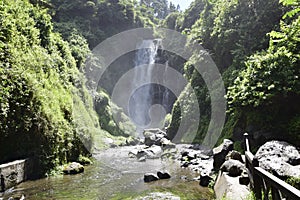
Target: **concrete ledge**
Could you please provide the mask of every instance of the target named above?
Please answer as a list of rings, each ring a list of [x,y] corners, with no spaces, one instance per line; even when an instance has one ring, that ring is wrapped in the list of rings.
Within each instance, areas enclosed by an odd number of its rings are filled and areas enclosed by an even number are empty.
[[[2,192],[10,188],[15,186],[20,183],[28,179],[29,175],[30,167],[31,169],[30,161],[29,159],[26,159],[22,160],[17,160],[9,163],[1,164],[0,167],[0,191]]]

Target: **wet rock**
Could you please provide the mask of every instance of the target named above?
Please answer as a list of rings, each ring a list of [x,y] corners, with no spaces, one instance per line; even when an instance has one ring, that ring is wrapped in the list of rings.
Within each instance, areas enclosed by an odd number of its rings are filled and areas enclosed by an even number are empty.
[[[162,155],[163,151],[161,147],[156,145],[153,145],[153,146],[139,150],[137,152],[136,156],[138,159],[142,157],[145,157],[149,159],[153,159],[158,158]]]
[[[229,172],[229,176],[234,177],[240,176],[245,169],[246,171],[244,164],[237,160],[230,159],[230,160],[225,161],[221,167],[221,171],[225,172]]]
[[[164,148],[162,149],[171,149],[176,147],[176,145],[166,138],[162,138],[160,141],[160,145]]]
[[[250,179],[248,174],[247,173],[243,173],[239,178],[239,183],[242,185],[248,185],[250,183]]]
[[[244,162],[242,156],[240,152],[233,150],[234,151],[230,151],[226,157],[226,161],[227,160],[231,159],[240,161],[242,164]]]
[[[147,157],[147,153],[146,150],[138,150],[137,154],[136,155],[137,159],[141,158],[142,157]]]
[[[138,156],[137,155],[139,151],[138,149],[135,149],[131,150],[128,154],[128,155],[130,158],[134,158]]]
[[[143,156],[139,158],[138,161],[139,162],[146,162],[146,158],[147,157]]]
[[[145,137],[144,142],[145,145],[149,146],[156,145],[161,146],[161,140],[167,136],[165,132],[159,129],[145,129],[143,133],[144,137]]]
[[[144,182],[151,182],[159,180],[159,178],[156,174],[152,173],[146,173],[144,176]]]
[[[157,175],[160,179],[167,179],[171,178],[171,176],[169,172],[167,171],[159,171],[158,170]]]
[[[151,145],[157,144],[156,137],[157,136],[153,133],[149,132],[145,132],[143,133],[145,138],[144,140],[144,144],[148,146],[153,146]]]
[[[154,145],[150,147],[151,148],[146,149],[148,159],[149,158],[158,158],[162,155],[163,151],[161,147],[159,146]]]
[[[204,154],[202,150],[194,150],[193,148],[187,147],[189,148],[185,148],[181,149],[181,157],[179,158],[181,166],[182,167],[191,169],[192,171],[204,174],[208,174],[209,175],[213,174],[213,161],[212,157],[209,156]],[[202,184],[205,185],[207,184]]]
[[[200,155],[200,151],[198,151],[190,149],[186,149],[185,151],[181,152],[182,158],[183,160],[190,161],[195,159],[199,157]]]
[[[66,166],[65,166],[63,170],[64,174],[76,174],[84,172],[84,166],[79,163],[75,162],[73,162],[71,163]]]
[[[212,177],[205,173],[202,173],[200,176],[200,180],[199,185],[203,187],[208,187],[210,182],[212,179]]]
[[[213,162],[214,169],[218,170],[225,161],[225,159],[228,153],[233,150],[233,142],[231,140],[225,139],[224,139],[222,144],[219,146],[213,149],[213,154],[214,164]]]
[[[286,142],[280,141],[271,141],[264,144],[264,145],[260,147],[255,156],[258,160],[259,162],[259,166],[278,175],[278,176],[285,177],[289,176],[292,177],[300,177],[300,154],[296,147],[293,146]]]
[[[126,145],[129,146],[134,146],[140,144],[140,140],[136,138],[132,138],[134,139],[126,139]]]
[[[119,146],[113,143],[111,145],[110,143],[110,148],[117,148]]]

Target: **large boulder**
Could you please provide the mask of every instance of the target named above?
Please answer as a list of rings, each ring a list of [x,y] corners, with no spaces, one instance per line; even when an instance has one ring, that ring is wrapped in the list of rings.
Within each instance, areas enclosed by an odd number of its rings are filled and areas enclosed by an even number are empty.
[[[161,170],[163,171],[159,171],[158,170],[157,175],[160,179],[167,179],[171,178],[171,176],[169,172],[167,171],[165,171]]]
[[[151,182],[159,180],[159,178],[156,174],[152,173],[146,173],[144,176],[144,182]]]
[[[222,144],[219,146],[213,149],[213,157],[214,161],[213,166],[215,170],[216,170],[220,169],[221,165],[225,162],[226,159],[225,159],[228,153],[233,150],[233,142],[231,141],[232,140],[224,139]]]
[[[270,171],[281,177],[296,177],[300,178],[300,154],[296,147],[293,146],[286,142],[280,141],[270,141],[261,146],[255,155],[255,158],[257,158],[259,162],[259,166],[268,171]]]
[[[249,187],[245,185],[241,185],[239,182],[239,178],[229,176],[227,172],[219,172],[219,173],[218,177],[214,186],[215,196],[216,194],[216,199],[220,199],[237,200],[243,200],[247,198],[248,195],[249,197],[250,191]]]
[[[244,172],[243,172],[241,176],[239,178],[239,183],[242,185],[248,185],[250,182],[249,174]]]
[[[241,175],[243,171],[246,171],[246,169],[244,165],[244,164],[237,160],[230,159],[226,161],[225,161],[221,167],[222,168],[220,168],[222,172],[228,172],[228,175],[232,177],[236,177]]]
[[[212,176],[208,175],[210,174],[205,173],[201,173],[200,176],[200,180],[199,185],[203,187],[208,187],[212,179],[213,179]]]
[[[79,163],[75,162],[73,162],[65,166],[63,170],[64,174],[76,174],[84,172],[84,166]]]
[[[230,151],[226,157],[226,161],[227,160],[231,159],[241,161],[239,162],[244,163],[244,161],[242,157],[242,154],[240,152],[233,150],[234,151]]]
[[[153,146],[145,148],[136,151],[132,151],[131,150],[130,155],[133,156],[135,155],[139,160],[142,157],[144,157],[148,159],[153,159],[160,158],[163,152],[162,148],[160,146],[154,145]]]

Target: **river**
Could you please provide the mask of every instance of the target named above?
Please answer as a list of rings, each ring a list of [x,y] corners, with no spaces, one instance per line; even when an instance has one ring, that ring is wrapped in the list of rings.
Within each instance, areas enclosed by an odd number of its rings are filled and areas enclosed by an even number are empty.
[[[85,167],[85,172],[77,175],[68,175],[51,177],[22,183],[13,189],[10,193],[5,195],[4,199],[10,196],[24,193],[26,200],[52,200],[56,199],[85,200],[97,199],[101,200],[114,199],[133,199],[139,196],[147,194],[154,191],[165,192],[170,192],[181,197],[181,199],[212,199],[213,194],[209,189],[200,187],[198,181],[186,181],[196,176],[191,171],[180,168],[177,162],[168,159],[164,160],[160,159],[147,160],[146,162],[139,162],[134,158],[129,158],[128,154],[133,147],[122,147],[118,148],[110,149],[94,154],[95,160],[93,165]],[[143,178],[144,173],[151,172],[156,173],[159,170],[168,170],[172,176],[169,180],[161,180],[150,183],[144,183]]]

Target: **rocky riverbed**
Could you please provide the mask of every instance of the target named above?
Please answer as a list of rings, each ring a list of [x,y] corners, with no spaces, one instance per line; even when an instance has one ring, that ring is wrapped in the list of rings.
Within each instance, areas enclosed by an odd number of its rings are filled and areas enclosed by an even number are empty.
[[[111,148],[102,151],[94,152],[95,163],[82,169],[80,164],[72,163],[64,169],[65,174],[77,174],[75,175],[67,175],[25,182],[11,189],[0,195],[0,199],[28,199],[32,200],[43,199],[137,199],[141,200],[156,199],[167,199],[171,200],[186,199],[190,200],[195,199],[220,199],[224,197],[235,200],[244,199],[250,194],[250,180],[244,163],[246,157],[233,149],[233,142],[226,138],[221,145],[213,149],[208,149],[200,145],[182,144],[174,144],[167,138],[166,133],[158,129],[149,129],[144,132],[145,139],[128,142],[126,146],[118,147],[112,143]],[[284,142],[275,141],[271,141],[260,147],[256,155],[257,158],[260,162],[260,166],[280,176],[299,176],[300,172],[300,155],[298,149]],[[78,166],[81,170],[75,170]],[[77,172],[83,172],[78,175]],[[214,188],[214,192],[210,188]]]

